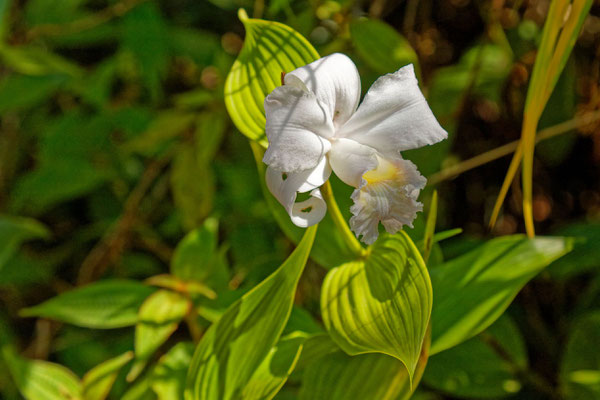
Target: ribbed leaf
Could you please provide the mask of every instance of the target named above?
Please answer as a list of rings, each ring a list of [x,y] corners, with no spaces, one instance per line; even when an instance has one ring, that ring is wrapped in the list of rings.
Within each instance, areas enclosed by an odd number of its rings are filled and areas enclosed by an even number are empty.
[[[137,321],[137,312],[144,300],[152,293],[154,289],[136,281],[122,280],[105,280],[63,293],[39,305],[21,310],[20,315],[26,317],[43,317],[53,319],[83,327],[102,329],[116,328],[134,325]]]
[[[555,237],[528,239],[521,235],[513,235],[490,240],[476,249],[437,267],[431,271],[435,306],[432,313],[432,340],[431,355],[452,347],[481,332],[489,326],[502,314],[525,284],[553,261],[570,251],[572,244],[570,239]]]
[[[225,103],[230,116],[238,129],[251,140],[257,141],[266,147],[267,143],[264,131],[265,121],[263,102],[265,97],[276,87],[281,85],[281,72],[288,72],[305,65],[319,58],[318,54],[311,44],[301,35],[289,27],[277,22],[254,19],[249,19],[244,11],[240,10],[239,16],[245,27],[246,33],[244,46],[237,59],[233,65],[225,83]]]
[[[403,232],[397,235],[384,237],[377,242],[366,259],[345,264],[330,271],[322,287],[321,308],[324,322],[331,336],[344,351],[351,355],[377,352],[391,355],[404,363],[412,378],[418,361],[431,312],[433,295],[428,273],[420,254],[408,236]]]
[[[202,339],[196,350],[188,372],[185,399],[190,400],[220,400],[239,399],[253,375],[276,343],[286,324],[290,314],[298,281],[306,263],[318,226],[307,228],[303,239],[296,249],[280,268],[228,308],[219,321],[212,325]]]
[[[102,363],[92,369],[85,374],[82,380],[83,388],[83,400],[101,400],[106,399],[114,383],[121,368],[131,360],[133,359],[133,352],[129,351],[119,356]]]
[[[76,400],[81,398],[81,385],[79,380],[75,374],[66,368],[60,365],[44,361],[36,360],[30,360],[22,357],[15,353],[10,347],[6,346],[3,350],[3,355],[9,370],[20,392],[26,400]]]

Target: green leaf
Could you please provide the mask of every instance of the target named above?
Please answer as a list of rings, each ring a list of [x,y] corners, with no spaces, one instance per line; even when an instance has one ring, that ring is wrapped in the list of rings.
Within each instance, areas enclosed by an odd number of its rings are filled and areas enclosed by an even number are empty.
[[[572,241],[566,238],[556,237],[539,237],[528,239],[521,235],[514,235],[491,240],[476,249],[437,267],[431,271],[435,306],[432,313],[432,342],[431,355],[457,345],[479,333],[489,326],[501,315],[524,285],[550,263],[570,251],[572,247]]]
[[[31,76],[14,75],[10,75],[0,82],[0,112],[3,113],[13,110],[20,110],[36,106],[46,100],[68,81],[68,77],[61,75]]]
[[[302,350],[305,337],[299,336],[293,336],[280,340],[269,352],[258,367],[244,388],[241,398],[248,400],[267,400],[272,399],[286,382],[289,375],[293,371]]]
[[[142,360],[148,359],[169,337],[177,328],[180,322],[190,310],[191,305],[190,301],[178,293],[161,289],[149,296],[140,307],[135,332],[135,350],[136,358]]]
[[[137,62],[143,81],[150,93],[152,100],[157,101],[161,93],[161,82],[167,72],[169,51],[168,44],[168,31],[160,10],[156,3],[149,2],[139,5],[125,15],[123,21],[123,46],[133,54]]]
[[[6,346],[3,350],[4,358],[11,374],[20,392],[26,400],[62,400],[69,399],[76,400],[81,398],[81,384],[78,378],[68,369],[60,365],[44,361],[36,360],[30,360],[22,357],[15,353],[10,347]]]
[[[381,237],[376,243],[366,259],[347,263],[330,271],[325,279],[322,289],[321,306],[323,321],[331,336],[344,351],[351,355],[378,352],[392,356],[403,362],[412,378],[415,371],[431,314],[432,302],[432,289],[428,273],[420,254],[409,237],[402,231],[399,235]]]
[[[246,34],[244,46],[230,71],[225,84],[225,103],[230,116],[236,126],[244,135],[266,147],[267,142],[264,130],[265,126],[265,120],[263,103],[266,95],[281,84],[281,72],[288,72],[305,65],[319,58],[318,53],[307,40],[291,28],[278,22],[268,21],[257,19],[249,19],[244,11],[240,9],[239,16],[246,30]]]
[[[351,39],[360,58],[375,71],[381,74],[391,73],[408,64],[415,64],[415,69],[419,71],[418,57],[408,41],[392,27],[386,23],[378,20],[363,18],[351,21],[350,28]]]
[[[50,233],[45,226],[33,219],[4,215],[0,215],[0,270],[1,272],[8,261],[9,261],[23,242],[33,239],[40,238],[48,238]]]
[[[196,151],[186,143],[182,143],[178,148],[172,164],[170,179],[171,189],[175,205],[181,213],[184,225],[188,229],[192,229],[198,226],[205,217],[210,214],[213,208],[213,202],[215,195],[215,179],[209,163],[207,161],[199,159]]]
[[[307,367],[303,376],[303,382],[299,396],[299,400],[337,400],[360,399],[395,400],[404,393],[410,393],[410,386],[407,371],[403,363],[395,358],[382,354],[366,354],[354,356],[349,356],[340,350],[331,354],[323,356]]]
[[[7,30],[8,32],[9,20],[8,22],[9,13],[12,2],[12,0],[0,0],[0,47],[4,41]]]
[[[122,146],[126,150],[136,152],[148,156],[154,156],[162,150],[174,139],[190,129],[195,119],[195,113],[170,110],[159,113],[144,132]]]
[[[553,232],[557,235],[571,237],[575,238],[573,249],[570,253],[553,262],[548,268],[548,272],[555,278],[560,279],[567,279],[579,274],[594,270],[599,268],[600,250],[598,243],[600,243],[600,223],[588,222],[581,222],[566,226]]]
[[[124,280],[105,280],[63,293],[36,306],[21,310],[20,315],[24,317],[43,317],[53,319],[83,327],[101,329],[119,328],[136,324],[138,318],[137,313],[144,300],[152,293],[154,289],[136,281]]]
[[[423,243],[423,251],[422,251],[424,262],[427,264],[434,242],[434,238],[435,228],[437,216],[437,209],[438,199],[437,192],[438,191],[434,190],[431,200],[427,217],[424,236]]]
[[[306,263],[318,226],[307,228],[303,239],[295,250],[279,269],[229,307],[220,320],[211,326],[204,336],[197,348],[188,372],[186,388],[186,399],[191,400],[207,399],[226,400],[239,398],[258,367],[275,345],[285,326],[290,314],[298,281]]]
[[[104,400],[108,395],[114,383],[121,368],[126,364],[133,359],[134,353],[130,351],[119,356],[106,361],[93,368],[85,374],[82,380],[82,384],[83,400]]]
[[[229,281],[229,273],[227,269],[227,265],[222,262],[221,253],[217,251],[218,229],[218,221],[213,218],[209,218],[204,221],[203,225],[187,234],[178,244],[171,260],[171,273],[175,276],[185,281],[190,280],[205,283],[210,287],[217,290],[226,288]]]
[[[527,367],[526,349],[522,336],[513,321],[506,316],[499,319],[485,332],[457,346],[430,357],[423,378],[424,383],[437,390],[447,393],[453,397],[483,399],[488,398],[494,399],[513,395],[521,389],[522,384],[519,380],[515,369],[515,365],[523,369]],[[510,362],[503,357],[510,357]]]
[[[0,57],[5,65],[17,72],[27,75],[43,75],[62,74],[72,77],[82,77],[84,72],[80,67],[63,58],[44,49],[32,46],[22,46],[20,47],[0,47]]]
[[[160,399],[183,399],[187,369],[191,362],[195,346],[193,342],[179,342],[174,346],[164,355],[159,360],[154,368],[150,378],[150,386]]]
[[[600,311],[594,311],[581,317],[576,320],[571,330],[562,361],[560,372],[560,380],[566,394],[566,398],[570,400],[578,400],[595,399],[600,398],[600,356],[597,350],[598,346],[598,339],[600,336]]]

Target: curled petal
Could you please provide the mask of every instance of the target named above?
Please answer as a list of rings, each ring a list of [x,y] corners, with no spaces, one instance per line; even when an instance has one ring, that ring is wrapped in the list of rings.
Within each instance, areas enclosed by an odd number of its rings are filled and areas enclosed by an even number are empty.
[[[376,168],[378,163],[375,150],[370,147],[362,145],[352,140],[342,138],[334,141],[328,155],[330,164],[335,173],[344,183],[357,188],[361,185],[363,175],[368,171]]]
[[[374,148],[379,152],[389,157],[396,157],[400,151],[418,148],[427,145],[433,144],[447,138],[447,133],[438,123],[419,88],[412,64],[400,69],[394,73],[380,77],[370,88],[357,111],[340,130],[336,136],[355,140],[360,143]]]
[[[317,60],[286,74],[284,79],[286,85],[292,85],[306,88],[317,96],[320,102],[328,108],[336,129],[344,124],[356,110],[360,99],[361,88],[359,75],[355,65],[346,55],[335,53]]]
[[[414,164],[407,160],[398,159],[390,161],[378,157],[379,163],[378,168],[363,175],[364,184],[353,192],[352,197],[354,204],[350,210],[353,215],[350,220],[350,226],[357,237],[362,237],[361,241],[369,245],[375,242],[378,236],[378,228],[380,221],[388,233],[393,234],[399,231],[404,224],[411,227],[417,212],[422,211],[422,204],[417,201],[419,191],[425,186],[426,180],[417,170]]]
[[[267,96],[264,103],[266,118],[266,133],[269,143],[263,159],[266,164],[278,170],[289,172],[296,172],[315,168],[320,159],[330,150],[330,141],[324,138],[333,136],[333,125],[331,116],[327,108],[322,106],[314,94],[292,86],[280,86]]]
[[[290,216],[293,223],[298,226],[305,228],[316,224],[322,220],[326,213],[327,207],[319,189],[316,189],[311,192],[311,197],[305,201],[294,203]]]
[[[319,191],[315,192],[315,189],[322,185],[329,177],[331,173],[331,169],[325,156],[319,162],[315,168],[295,173],[284,173],[268,166],[265,176],[267,186],[271,192],[284,207],[295,224],[301,227],[306,227],[314,224],[320,221],[323,217],[326,210],[326,206]],[[295,203],[298,192],[302,192],[312,191],[311,198],[303,202]]]

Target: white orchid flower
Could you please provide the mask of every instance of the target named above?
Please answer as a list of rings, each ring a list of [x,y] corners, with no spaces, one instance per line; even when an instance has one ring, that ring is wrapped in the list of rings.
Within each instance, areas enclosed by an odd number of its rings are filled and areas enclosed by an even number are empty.
[[[420,90],[412,64],[381,77],[372,85],[359,107],[361,87],[359,74],[353,62],[345,55],[336,53],[285,74],[282,84],[265,98],[266,132],[269,145],[262,160],[267,164],[266,181],[271,192],[285,208],[295,225],[306,228],[317,223],[325,216],[327,207],[318,188],[327,181],[332,171],[345,183],[356,188],[351,197],[354,203],[350,210],[353,215],[350,220],[350,228],[364,243],[373,244],[377,238],[380,221],[388,233],[396,233],[405,225],[410,226],[423,205],[416,201],[420,190],[424,188],[426,180],[418,171],[413,163],[401,157],[400,152],[436,143],[446,138],[447,134],[437,121]],[[297,193],[310,192],[311,198],[296,204]]]

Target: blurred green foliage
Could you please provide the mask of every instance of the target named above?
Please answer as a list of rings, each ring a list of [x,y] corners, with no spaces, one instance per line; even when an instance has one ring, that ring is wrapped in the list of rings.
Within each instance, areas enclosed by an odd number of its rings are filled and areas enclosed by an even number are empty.
[[[528,84],[549,1],[386,1],[109,0],[0,0],[0,397],[8,399],[182,399],[190,364],[201,369],[197,344],[205,333],[211,353],[245,365],[239,374],[222,375],[248,398],[270,398],[285,383],[275,399],[394,399],[410,390],[403,364],[383,354],[348,356],[328,336],[320,307],[321,286],[328,271],[353,259],[328,216],[320,225],[307,266],[297,264],[293,283],[250,291],[283,264],[303,235],[264,187],[261,147],[240,133],[226,111],[226,78],[242,48],[245,30],[236,13],[244,6],[250,15],[283,23],[308,39],[310,48],[286,66],[335,52],[346,52],[359,67],[364,90],[379,76],[414,62],[431,108],[449,134],[449,140],[404,154],[427,176],[517,138]],[[533,209],[539,235],[554,235],[530,241],[515,233],[523,232],[519,190],[514,190],[496,230],[488,232],[485,227],[507,166],[506,160],[490,163],[438,185],[437,231],[460,227],[466,233],[434,244],[427,264],[433,287],[431,355],[426,369],[422,354],[416,372],[424,377],[413,399],[451,398],[600,399],[600,361],[596,353],[599,332],[600,288],[599,225],[600,215],[600,125],[595,121],[539,144],[535,171]],[[540,128],[551,127],[600,108],[598,69],[600,10],[596,3],[540,120]],[[283,315],[254,327],[254,313],[239,321],[231,311],[258,302],[260,316]],[[349,218],[349,188],[331,179],[343,216]],[[246,337],[234,329],[216,337],[226,326],[220,316],[260,332]],[[425,220],[422,214],[408,234],[418,244],[424,236]],[[251,127],[245,135],[259,138],[261,126]],[[429,211],[429,189],[420,196]],[[260,114],[261,98],[252,102]],[[261,329],[272,335],[264,342]],[[226,345],[238,346],[228,354]]]

